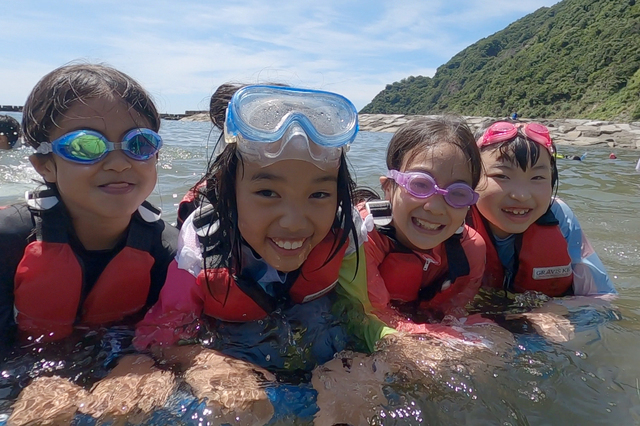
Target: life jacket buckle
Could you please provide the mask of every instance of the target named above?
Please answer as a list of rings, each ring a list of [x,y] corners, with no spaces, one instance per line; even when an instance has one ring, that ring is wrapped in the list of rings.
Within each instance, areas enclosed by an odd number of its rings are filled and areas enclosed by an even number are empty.
[[[386,200],[382,201],[370,201],[365,204],[368,213],[372,215],[375,226],[386,226],[390,224],[392,220],[392,210],[391,203]]]

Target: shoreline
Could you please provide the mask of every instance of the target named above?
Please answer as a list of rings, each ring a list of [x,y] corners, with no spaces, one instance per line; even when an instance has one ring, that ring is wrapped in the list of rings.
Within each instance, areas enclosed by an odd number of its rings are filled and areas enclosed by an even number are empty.
[[[545,119],[533,120],[520,117],[519,121],[523,122],[538,121],[548,127],[553,140],[557,145],[590,146],[607,146],[611,148],[634,149],[640,149],[640,122],[622,123],[600,120],[566,119]],[[359,126],[361,131],[394,133],[400,126],[415,118],[422,117],[436,117],[436,115],[413,115],[359,114]],[[463,117],[474,132],[485,125],[501,118],[464,116]],[[209,122],[209,117],[206,112],[185,117],[179,121],[190,121]]]

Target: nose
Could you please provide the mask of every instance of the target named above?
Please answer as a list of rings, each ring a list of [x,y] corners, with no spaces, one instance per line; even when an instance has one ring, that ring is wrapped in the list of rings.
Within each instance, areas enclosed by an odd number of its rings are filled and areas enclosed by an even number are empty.
[[[423,209],[437,215],[441,215],[446,213],[447,205],[443,195],[437,193],[427,198],[426,197],[423,207]]]
[[[136,161],[130,158],[121,150],[114,150],[116,151],[109,152],[103,161],[103,170],[110,170],[118,172],[122,172],[132,167],[132,162]]]
[[[510,189],[510,198],[511,198],[517,201],[522,202],[527,200],[532,197],[531,196],[530,192],[528,191],[524,185],[516,185]]]
[[[291,232],[295,232],[300,231],[306,228],[308,221],[306,214],[303,208],[300,207],[295,204],[287,204],[283,209],[279,221],[279,226]]]

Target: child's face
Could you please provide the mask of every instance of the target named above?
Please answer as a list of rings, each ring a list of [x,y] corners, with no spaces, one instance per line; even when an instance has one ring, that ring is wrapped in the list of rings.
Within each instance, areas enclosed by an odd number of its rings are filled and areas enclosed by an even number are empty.
[[[455,208],[446,203],[442,195],[436,194],[427,198],[418,198],[413,196],[404,189],[382,176],[381,181],[385,190],[385,198],[391,202],[393,214],[392,224],[395,228],[398,240],[404,245],[414,250],[426,250],[434,248],[453,235],[458,228],[463,224],[468,208]],[[468,161],[461,149],[450,143],[442,143],[414,156],[411,151],[405,155],[405,162],[409,159],[409,163],[404,163],[401,172],[427,172],[434,177],[438,186],[445,189],[450,185],[457,182],[472,185],[472,176]]]
[[[545,213],[549,206],[552,194],[552,171],[550,154],[545,150],[540,150],[540,156],[536,164],[524,171],[518,165],[508,161],[498,159],[499,149],[488,149],[481,152],[481,156],[484,166],[484,171],[482,180],[478,186],[480,196],[477,207],[481,214],[489,221],[490,227],[494,235],[500,238],[504,238],[512,234],[522,233],[532,224]]]
[[[133,160],[120,150],[115,150],[97,163],[88,165],[75,163],[51,153],[46,161],[31,160],[35,167],[47,182],[55,183],[67,208],[74,219],[82,217],[94,220],[119,219],[129,221],[131,216],[153,190],[156,182],[156,157],[143,161]],[[50,131],[50,141],[74,130],[89,129],[103,134],[109,141],[120,142],[128,131],[140,127],[148,127],[149,123],[145,118],[121,101],[96,98],[82,102],[75,102],[57,121],[58,126]]]
[[[338,169],[324,171],[305,161],[299,160],[282,160],[266,167],[260,167],[256,164],[245,161],[243,165],[239,164],[236,174],[236,192],[239,230],[246,242],[269,264],[278,270],[284,272],[294,271],[300,267],[314,247],[326,237],[334,221],[337,209],[337,183]]]

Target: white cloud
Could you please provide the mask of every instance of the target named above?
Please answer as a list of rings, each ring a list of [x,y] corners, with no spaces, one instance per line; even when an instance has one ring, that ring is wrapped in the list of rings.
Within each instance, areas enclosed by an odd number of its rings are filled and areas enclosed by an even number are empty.
[[[10,60],[0,63],[0,104],[21,104],[37,80],[50,70],[77,58],[105,62],[135,77],[158,99],[160,111],[175,112],[206,107],[208,97],[218,85],[226,81],[249,82],[273,81],[337,91],[352,99],[359,109],[388,84],[411,75],[433,75],[435,69],[464,47],[505,27],[508,23],[542,6],[555,4],[554,0],[538,0],[525,2],[465,0],[413,0],[401,2],[324,0],[320,2],[308,0],[276,3],[255,0],[228,2],[170,1],[166,0],[130,2],[112,0],[52,2],[41,0],[24,0],[11,16],[0,16],[0,27],[8,38],[5,42]]]

